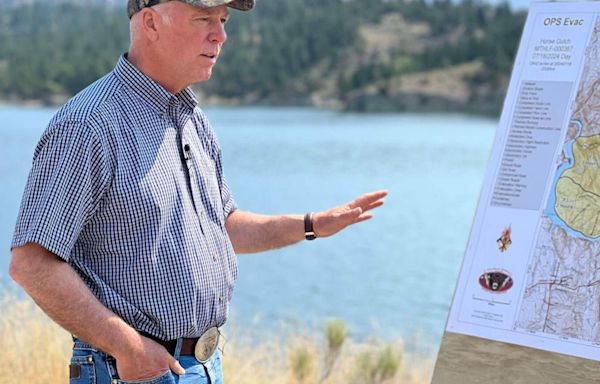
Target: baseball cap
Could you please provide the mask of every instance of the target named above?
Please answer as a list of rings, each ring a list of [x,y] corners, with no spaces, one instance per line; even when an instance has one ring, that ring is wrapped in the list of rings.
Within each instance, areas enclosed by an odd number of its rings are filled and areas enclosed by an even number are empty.
[[[253,8],[255,4],[255,0],[175,0],[202,8],[209,8],[224,5],[238,10],[247,11]],[[161,0],[128,0],[127,10],[129,18],[139,11],[144,8],[153,6],[161,3]]]

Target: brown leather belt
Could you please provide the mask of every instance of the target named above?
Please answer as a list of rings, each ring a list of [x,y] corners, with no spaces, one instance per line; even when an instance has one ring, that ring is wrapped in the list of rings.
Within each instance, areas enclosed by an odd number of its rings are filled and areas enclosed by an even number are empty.
[[[144,332],[139,332],[143,336],[149,338],[160,344],[167,349],[168,352],[174,356],[177,343],[177,340],[167,340],[167,341],[159,339],[154,336]],[[184,338],[182,341],[182,345],[180,355],[194,355],[194,349],[197,342],[200,338]]]
[[[182,338],[180,355],[189,355],[194,356],[198,361],[203,362],[207,361],[213,354],[217,348],[219,339],[219,332],[217,327],[211,327],[204,334],[197,338]],[[162,340],[144,332],[140,332],[141,335],[149,338],[164,346],[171,355],[174,355],[177,347],[177,339],[173,340]]]

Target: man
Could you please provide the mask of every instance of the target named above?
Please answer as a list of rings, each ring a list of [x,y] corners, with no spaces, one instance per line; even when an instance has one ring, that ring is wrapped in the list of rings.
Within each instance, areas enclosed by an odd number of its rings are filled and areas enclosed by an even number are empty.
[[[386,191],[368,193],[349,203],[326,211],[303,215],[264,216],[237,209],[223,176],[220,149],[213,131],[189,87],[192,83],[208,80],[226,37],[224,26],[231,8],[250,10],[255,0],[178,0],[168,1],[128,0],[132,44],[128,53],[121,57],[114,70],[78,94],[57,112],[37,145],[13,240],[10,274],[52,319],[74,335],[75,344],[70,369],[72,383],[87,382],[208,383],[222,383],[220,356],[216,348],[219,327],[224,324],[237,272],[236,253],[249,253],[278,248],[307,239],[330,236],[352,224],[372,218],[369,211],[383,204]]]

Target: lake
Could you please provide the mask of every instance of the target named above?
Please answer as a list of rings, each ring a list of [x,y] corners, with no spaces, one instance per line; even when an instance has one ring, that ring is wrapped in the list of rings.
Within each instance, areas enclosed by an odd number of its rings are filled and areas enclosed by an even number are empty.
[[[375,337],[385,340],[403,338],[406,342],[436,348],[441,338],[497,124],[496,120],[460,115],[356,114],[301,108],[244,107],[240,108],[207,108],[206,112],[219,136],[223,150],[225,173],[240,209],[263,213],[300,213],[325,209],[353,199],[364,192],[385,188],[390,191],[385,206],[377,210],[373,220],[359,224],[331,238],[317,240],[262,254],[239,256],[240,273],[230,312],[230,321],[240,333],[284,332],[290,329],[322,329],[327,319],[340,318],[347,323],[351,337],[359,340]],[[10,242],[19,204],[35,145],[54,109],[2,106],[0,112],[0,243],[5,245],[0,255],[0,278],[4,287],[10,287],[7,276]]]

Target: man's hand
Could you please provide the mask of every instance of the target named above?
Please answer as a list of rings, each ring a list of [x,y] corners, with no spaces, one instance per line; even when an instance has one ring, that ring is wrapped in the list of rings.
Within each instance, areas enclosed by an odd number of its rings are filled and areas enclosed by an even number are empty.
[[[299,242],[305,239],[304,224],[304,215],[262,215],[236,210],[227,217],[226,228],[232,244],[236,253],[249,253],[260,252],[279,248]],[[317,237],[327,237],[336,233],[350,225],[373,218],[371,210],[384,204],[383,198],[389,193],[385,190],[365,194],[350,202],[323,212],[317,212],[313,214],[313,229]]]
[[[326,211],[313,213],[313,228],[317,237],[327,237],[332,235],[353,224],[361,222],[372,218],[373,214],[370,211],[384,204],[384,197],[388,194],[387,190],[383,190],[365,194],[352,201]]]
[[[38,244],[30,243],[13,249],[9,272],[12,278],[23,287],[26,291],[49,316],[71,333],[115,357],[117,361],[117,369],[123,380],[142,380],[160,376],[170,368],[175,374],[183,374],[184,370],[164,347],[150,339],[144,337],[101,303],[93,294],[70,265]]]
[[[114,354],[117,364],[117,371],[121,380],[128,381],[133,381],[148,380],[159,377],[169,370],[173,371],[176,375],[184,375],[185,371],[178,362],[163,346],[148,338],[140,336],[139,343],[136,344],[132,350]]]

